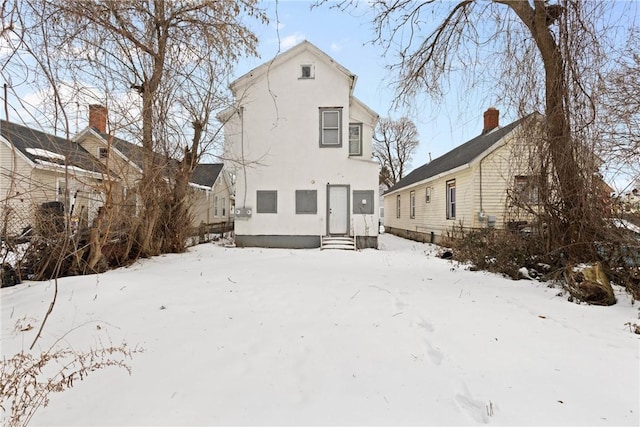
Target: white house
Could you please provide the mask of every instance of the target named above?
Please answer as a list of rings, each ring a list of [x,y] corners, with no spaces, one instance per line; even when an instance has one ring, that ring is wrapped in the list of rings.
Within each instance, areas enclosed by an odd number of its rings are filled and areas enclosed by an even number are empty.
[[[322,236],[345,236],[357,241],[357,247],[377,247],[378,225],[378,164],[372,160],[372,135],[379,116],[353,95],[357,77],[307,40],[231,82],[230,86],[237,103],[218,116],[225,124],[226,156],[236,175],[235,222],[235,236],[237,246],[308,248],[321,246]]]
[[[489,227],[502,228],[523,226],[531,219],[530,215],[518,207],[522,204],[534,207],[537,203],[538,195],[530,160],[530,139],[526,137],[540,116],[536,113],[502,127],[499,126],[499,110],[490,107],[484,114],[484,126],[481,134],[439,157],[415,169],[397,183],[384,194],[384,204],[385,208],[384,225],[387,232],[416,240],[436,243],[456,227],[468,229]]]

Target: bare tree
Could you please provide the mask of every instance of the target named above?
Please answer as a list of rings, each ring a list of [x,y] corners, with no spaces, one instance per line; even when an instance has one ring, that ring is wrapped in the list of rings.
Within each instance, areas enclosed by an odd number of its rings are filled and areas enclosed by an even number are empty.
[[[50,31],[44,52],[64,73],[59,77],[74,82],[77,90],[89,86],[103,88],[103,102],[116,104],[126,91],[137,92],[140,101],[116,113],[142,147],[142,177],[136,190],[142,210],[131,234],[136,240],[130,247],[134,256],[148,256],[162,252],[184,250],[183,236],[188,224],[186,200],[188,181],[201,156],[212,143],[218,130],[213,124],[213,112],[223,106],[226,89],[224,85],[232,64],[239,56],[255,54],[257,39],[242,23],[246,15],[266,22],[266,18],[255,0],[200,0],[196,1],[142,0],[119,2],[97,0],[88,2],[57,0],[32,0],[32,15]]]
[[[606,59],[605,53],[615,40],[615,32],[608,33],[611,23],[604,20],[614,3],[559,0],[555,5],[546,0],[494,0],[490,1],[466,0],[447,2],[399,0],[376,0],[370,3],[373,9],[373,23],[376,30],[375,40],[383,46],[387,53],[397,48],[399,61],[389,67],[397,77],[398,96],[395,105],[408,105],[423,93],[439,98],[448,91],[451,76],[463,74],[470,86],[482,85],[490,90],[492,95],[517,108],[522,116],[537,110],[543,112],[543,138],[536,138],[543,209],[540,219],[546,226],[549,242],[548,249],[573,259],[597,258],[593,243],[604,229],[602,221],[606,214],[600,201],[601,193],[594,189],[602,182],[597,174],[598,160],[594,154],[597,143],[594,125],[597,114],[596,86]],[[354,6],[355,2],[348,0],[338,4],[343,10]]]
[[[380,120],[374,133],[373,154],[379,161],[382,167],[380,175],[380,182],[390,187],[403,178],[415,152],[419,144],[418,137],[418,132],[413,122],[406,117],[403,117],[397,120],[386,118]]]

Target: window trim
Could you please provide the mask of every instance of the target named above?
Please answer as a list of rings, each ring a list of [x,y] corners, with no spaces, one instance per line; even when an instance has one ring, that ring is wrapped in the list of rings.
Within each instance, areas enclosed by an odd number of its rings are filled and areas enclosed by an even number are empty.
[[[320,147],[324,148],[335,147],[342,147],[342,107],[319,107],[319,143]],[[328,127],[324,126],[324,113],[338,113],[338,124],[337,128],[333,127]],[[337,129],[338,133],[338,143],[324,143],[324,130],[335,130]]]
[[[363,127],[362,123],[349,123],[349,156],[362,156],[363,154],[363,138],[362,133]],[[358,128],[358,151],[356,152],[352,152],[351,149],[351,128],[354,127]]]
[[[411,191],[410,192],[410,217],[411,219],[415,219],[416,204],[415,201],[415,190]]]
[[[457,202],[456,195],[456,184],[455,179],[446,181],[446,219],[456,219],[456,206]]]
[[[401,196],[399,193],[396,198],[396,218],[401,218]]]
[[[315,77],[314,69],[313,64],[300,64],[300,72],[299,79],[305,80],[310,79],[314,79]],[[309,68],[309,75],[307,76],[303,75],[305,74],[304,72],[305,68]]]
[[[278,203],[277,190],[256,190],[256,213],[261,214],[277,214],[278,208]],[[275,199],[274,208],[273,210],[264,210],[264,207],[261,207],[259,203],[261,193],[265,195],[270,194],[274,195]]]

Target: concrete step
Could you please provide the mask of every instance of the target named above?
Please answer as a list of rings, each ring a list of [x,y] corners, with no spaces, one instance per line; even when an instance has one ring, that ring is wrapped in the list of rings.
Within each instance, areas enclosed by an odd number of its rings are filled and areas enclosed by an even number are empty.
[[[352,250],[356,250],[355,240],[351,237],[331,236],[322,237],[321,249],[333,249]]]

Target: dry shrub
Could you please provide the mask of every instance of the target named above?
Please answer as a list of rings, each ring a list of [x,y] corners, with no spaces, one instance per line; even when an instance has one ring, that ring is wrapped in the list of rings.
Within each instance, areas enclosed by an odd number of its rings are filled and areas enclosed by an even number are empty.
[[[98,348],[83,352],[67,349],[50,350],[37,355],[21,352],[8,359],[3,360],[0,369],[0,408],[6,414],[10,411],[3,424],[10,427],[27,425],[40,407],[48,405],[50,393],[61,392],[74,386],[76,382],[84,379],[92,372],[108,367],[115,367],[124,368],[130,375],[131,369],[125,360],[131,358],[133,354],[143,350],[137,349],[130,349],[124,344],[119,347]]]
[[[453,249],[453,258],[458,261],[471,263],[473,269],[483,270],[505,275],[513,279],[521,278],[520,269],[525,266],[530,272],[542,272],[549,269],[549,258],[541,255],[543,253],[540,241],[529,234],[517,231],[488,228],[472,230],[467,230],[459,227],[452,234],[457,238],[448,238],[443,243]]]

